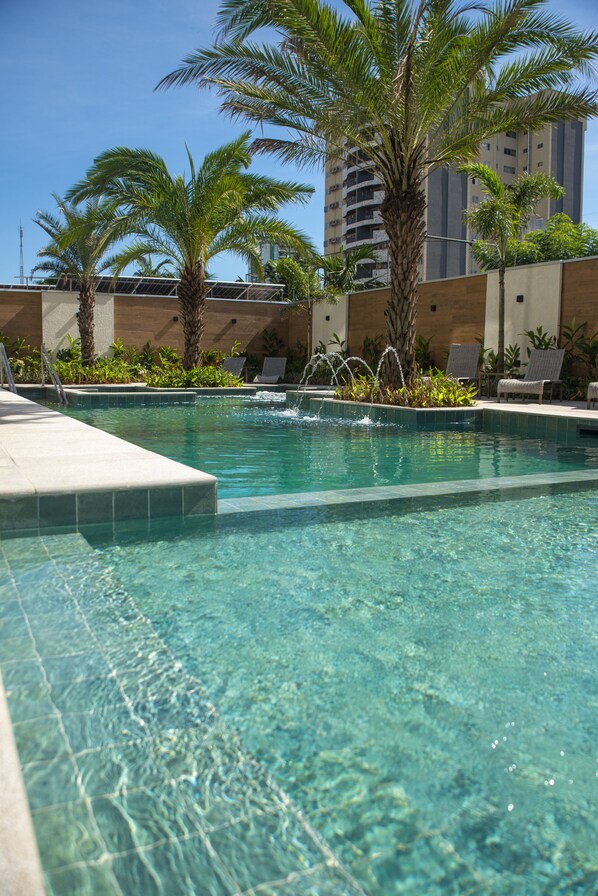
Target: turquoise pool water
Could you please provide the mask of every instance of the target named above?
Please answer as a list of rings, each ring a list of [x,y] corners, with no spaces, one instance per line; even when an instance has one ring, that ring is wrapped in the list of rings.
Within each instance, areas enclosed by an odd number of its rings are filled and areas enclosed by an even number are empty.
[[[378,516],[374,508],[246,515],[200,524],[164,524],[111,537],[60,536],[3,540],[0,576],[3,616],[0,656],[44,864],[52,894],[279,894],[283,896],[445,896],[451,894],[510,896],[589,896],[597,890],[598,805],[596,599],[598,494],[590,492]]]
[[[368,423],[365,410],[363,421],[329,420],[286,407],[282,393],[276,401],[268,397],[248,398],[202,399],[192,407],[128,408],[70,411],[72,416],[136,444],[217,476],[220,497],[275,494],[493,477],[569,470],[598,464],[598,447],[567,446],[549,441],[465,430],[430,433],[408,433],[395,426]]]

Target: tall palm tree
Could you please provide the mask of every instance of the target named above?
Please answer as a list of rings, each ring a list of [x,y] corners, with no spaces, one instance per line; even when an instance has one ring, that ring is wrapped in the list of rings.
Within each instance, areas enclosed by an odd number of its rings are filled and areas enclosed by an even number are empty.
[[[34,267],[33,272],[43,272],[63,282],[74,281],[79,291],[79,308],[76,316],[81,340],[81,351],[84,364],[93,365],[95,356],[94,324],[95,292],[98,276],[114,267],[116,256],[110,253],[123,236],[123,221],[113,203],[90,197],[82,206],[63,199],[56,194],[52,194],[58,206],[58,215],[43,211],[38,211],[34,220],[48,235],[51,241],[37,252],[43,260]]]
[[[597,33],[581,33],[546,8],[548,0],[395,0],[246,0],[222,0],[215,46],[194,52],[158,86],[193,84],[215,87],[223,98],[221,109],[236,118],[286,129],[283,136],[267,132],[253,143],[256,149],[299,164],[324,163],[326,158],[361,157],[383,184],[385,197],[380,210],[389,242],[391,294],[386,313],[388,339],[401,356],[409,377],[415,373],[415,319],[418,271],[426,234],[425,180],[434,169],[470,162],[476,158],[480,142],[499,132],[524,128],[538,129],[546,123],[593,115],[598,111],[597,93],[577,78],[587,76],[598,53]]]
[[[464,212],[464,219],[477,238],[472,247],[474,257],[486,268],[498,268],[499,286],[497,372],[501,374],[504,370],[505,273],[509,258],[509,251],[517,241],[521,240],[538,202],[545,198],[561,199],[565,191],[554,178],[543,173],[519,176],[511,185],[506,185],[494,170],[481,162],[462,166],[458,170],[479,181],[486,198],[478,205]]]
[[[145,149],[114,148],[99,156],[82,181],[71,188],[68,195],[78,200],[91,196],[103,195],[116,203],[127,216],[129,231],[136,236],[128,250],[121,253],[116,270],[121,270],[132,260],[142,255],[156,254],[168,261],[179,280],[177,292],[185,343],[184,364],[188,370],[199,363],[204,323],[205,303],[208,291],[207,268],[210,260],[220,253],[230,251],[255,261],[260,270],[259,240],[268,240],[302,253],[313,250],[306,237],[290,224],[277,217],[275,213],[285,203],[305,200],[314,191],[311,187],[247,172],[250,163],[249,134],[245,134],[208,154],[197,168],[188,150],[189,175],[172,175],[161,157]]]

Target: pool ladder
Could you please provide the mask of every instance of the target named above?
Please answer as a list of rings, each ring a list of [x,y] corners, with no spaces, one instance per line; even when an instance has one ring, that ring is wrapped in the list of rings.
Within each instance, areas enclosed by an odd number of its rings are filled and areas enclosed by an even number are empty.
[[[55,369],[53,362],[46,348],[44,343],[41,344],[41,384],[45,387],[46,374],[55,388],[58,395],[60,404],[67,406],[68,402],[63,385],[58,374]]]
[[[9,391],[15,394],[17,393],[13,375],[4,343],[0,342],[0,388],[4,388],[4,382],[5,378]]]

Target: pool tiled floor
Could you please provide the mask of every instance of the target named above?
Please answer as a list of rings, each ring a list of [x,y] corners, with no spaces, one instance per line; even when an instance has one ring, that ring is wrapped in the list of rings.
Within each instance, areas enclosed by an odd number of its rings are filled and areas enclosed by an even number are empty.
[[[188,676],[127,593],[115,581],[80,534],[41,538],[7,539],[0,542],[0,663],[48,890],[54,896],[78,894],[124,896],[169,892],[180,894],[280,894],[284,896],[356,896],[363,893],[320,836],[254,758],[245,753],[236,735],[224,726],[199,682]]]

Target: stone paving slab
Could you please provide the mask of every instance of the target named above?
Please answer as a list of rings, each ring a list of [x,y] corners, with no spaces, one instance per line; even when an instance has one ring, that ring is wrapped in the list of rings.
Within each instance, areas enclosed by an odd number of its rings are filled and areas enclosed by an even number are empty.
[[[42,525],[73,525],[167,516],[214,514],[217,508],[217,479],[212,476],[151,452],[22,397],[0,390],[0,530],[38,527]]]

